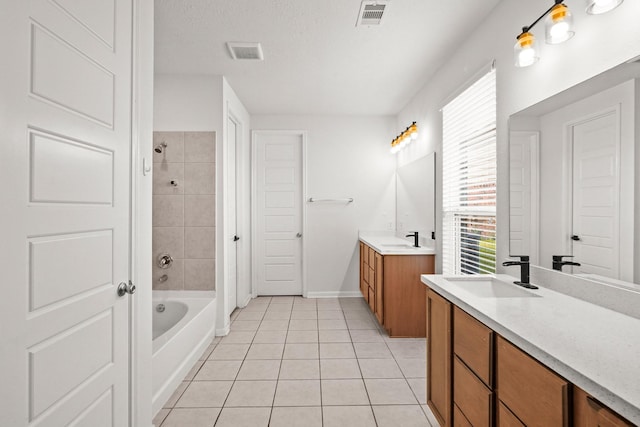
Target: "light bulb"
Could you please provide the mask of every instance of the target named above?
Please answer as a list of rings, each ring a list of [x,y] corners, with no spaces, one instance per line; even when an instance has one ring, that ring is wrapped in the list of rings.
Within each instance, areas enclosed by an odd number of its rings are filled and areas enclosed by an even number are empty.
[[[556,44],[561,43],[571,38],[575,34],[572,29],[573,25],[572,15],[566,5],[562,4],[557,4],[552,8],[547,17],[545,22],[546,34],[546,42],[549,44]]]
[[[587,7],[586,12],[593,15],[606,13],[614,9],[620,5],[624,0],[587,0]]]
[[[514,47],[515,65],[518,67],[526,67],[534,64],[539,58],[536,51],[536,47],[535,38],[532,33],[525,31],[520,35]]]

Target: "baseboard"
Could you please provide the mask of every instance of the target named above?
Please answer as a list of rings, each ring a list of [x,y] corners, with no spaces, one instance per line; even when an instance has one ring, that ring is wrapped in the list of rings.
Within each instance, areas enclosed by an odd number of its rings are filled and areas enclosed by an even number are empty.
[[[245,299],[239,306],[241,308],[242,308],[246,307],[251,300],[252,299],[252,295],[250,294],[248,295],[247,295]]]
[[[362,294],[358,291],[339,291],[317,292],[313,292],[309,291],[307,294],[307,298],[353,298],[362,297]]]

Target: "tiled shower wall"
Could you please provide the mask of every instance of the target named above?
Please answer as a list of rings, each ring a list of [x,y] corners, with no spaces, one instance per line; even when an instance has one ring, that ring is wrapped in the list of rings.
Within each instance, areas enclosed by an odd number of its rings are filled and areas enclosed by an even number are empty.
[[[153,289],[162,290],[215,290],[215,132],[154,132],[154,148],[166,142],[161,154],[154,150],[153,185]],[[169,269],[161,269],[158,265],[158,257],[166,252],[175,260]],[[161,279],[164,274],[166,280]]]

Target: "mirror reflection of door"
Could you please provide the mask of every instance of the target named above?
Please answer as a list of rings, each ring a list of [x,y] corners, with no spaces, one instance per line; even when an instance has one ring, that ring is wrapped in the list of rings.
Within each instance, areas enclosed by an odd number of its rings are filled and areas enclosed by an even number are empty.
[[[573,199],[572,203],[573,215],[571,237],[572,254],[581,265],[573,268],[573,273],[588,273],[619,279],[619,194],[620,190],[619,173],[619,127],[620,121],[618,109],[614,109],[603,114],[570,126],[573,172]]]

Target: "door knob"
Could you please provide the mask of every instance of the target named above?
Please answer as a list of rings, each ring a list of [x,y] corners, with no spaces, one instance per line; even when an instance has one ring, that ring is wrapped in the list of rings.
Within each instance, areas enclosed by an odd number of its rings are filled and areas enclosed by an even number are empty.
[[[241,239],[236,235],[234,235],[233,240],[235,242]]]
[[[297,238],[301,238],[302,236],[302,235],[299,231],[296,235]]]
[[[582,239],[577,235],[572,235],[571,238],[571,240],[575,241],[579,241]]]
[[[129,294],[134,294],[136,290],[136,286],[130,281],[127,282],[122,282],[118,285],[117,292],[118,296],[122,297],[123,296],[128,293]]]

